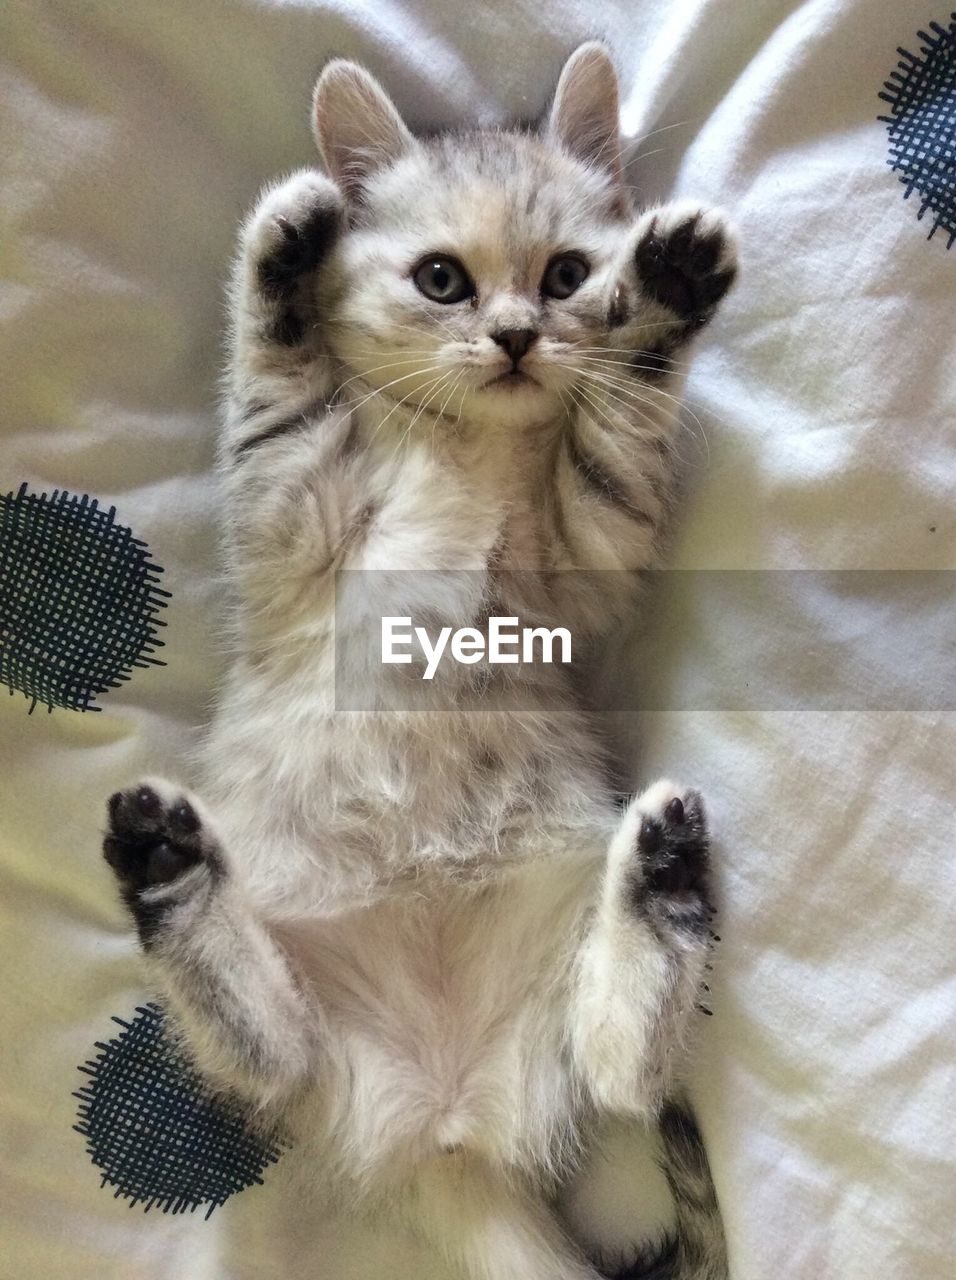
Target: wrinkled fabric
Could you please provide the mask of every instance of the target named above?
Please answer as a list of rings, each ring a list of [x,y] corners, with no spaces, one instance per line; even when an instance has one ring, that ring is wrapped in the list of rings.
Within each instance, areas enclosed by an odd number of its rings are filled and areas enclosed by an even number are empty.
[[[0,14],[0,490],[68,488],[111,505],[166,569],[165,662],[104,697],[102,714],[35,711],[20,697],[0,698],[0,1271],[4,1280],[255,1280],[445,1276],[441,1263],[380,1224],[356,1224],[306,1197],[307,1155],[291,1153],[261,1187],[238,1196],[212,1218],[146,1216],[103,1191],[73,1125],[76,1066],[145,993],[137,951],[98,850],[104,797],[142,771],[182,775],[221,669],[216,630],[223,604],[214,550],[218,503],[212,472],[224,287],[237,221],[266,178],[314,161],[307,107],[316,72],[332,53],[360,58],[389,86],[410,123],[422,127],[538,115],[567,53],[585,37],[608,40],[620,71],[630,180],[648,203],[680,193],[724,206],[741,232],[741,280],[697,352],[688,386],[690,489],[673,559],[679,568],[756,571],[746,608],[691,574],[668,579],[665,608],[619,672],[637,782],[665,772],[704,788],[714,817],[721,923],[711,1019],[704,1019],[690,1080],[725,1216],[734,1280],[870,1280],[878,1276],[950,1277],[954,1253],[954,818],[953,612],[945,592],[889,641],[886,671],[918,667],[923,635],[939,654],[912,697],[858,682],[871,605],[784,570],[953,570],[956,557],[954,482],[956,257],[887,167],[881,84],[930,20],[948,21],[949,6],[928,0],[638,0],[595,6],[582,0],[296,2],[7,0]],[[595,1216],[626,1218],[641,1190],[622,1174]],[[794,616],[823,641],[838,695],[821,703],[820,669]],[[655,700],[633,696],[653,666]]]

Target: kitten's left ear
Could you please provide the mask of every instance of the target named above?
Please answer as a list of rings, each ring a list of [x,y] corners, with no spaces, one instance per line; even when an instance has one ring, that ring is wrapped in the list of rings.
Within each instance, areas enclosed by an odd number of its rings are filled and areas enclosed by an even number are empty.
[[[373,171],[416,146],[415,139],[407,128],[394,105],[377,80],[357,64],[336,58],[325,67],[316,84],[313,101],[313,131],[322,157],[330,175],[350,198],[358,197],[367,178]]]
[[[550,114],[547,129],[548,135],[573,155],[587,163],[605,169],[618,186],[623,182],[620,150],[618,82],[613,64],[605,47],[596,41],[582,45],[570,56],[561,73]]]

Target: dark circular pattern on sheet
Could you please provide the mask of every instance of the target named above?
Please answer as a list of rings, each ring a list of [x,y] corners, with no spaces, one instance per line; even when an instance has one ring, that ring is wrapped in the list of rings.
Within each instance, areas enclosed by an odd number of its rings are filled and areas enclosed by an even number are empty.
[[[905,186],[904,199],[915,191],[921,200],[917,218],[921,220],[928,211],[933,218],[929,239],[940,229],[947,238],[947,249],[956,241],[956,15],[954,11],[948,29],[935,22],[929,24],[930,31],[918,31],[921,57],[901,47],[897,50],[901,59],[878,96],[890,105],[890,114],[878,117],[887,125],[889,139],[889,164]]]
[[[94,498],[61,492],[29,494],[25,482],[16,494],[0,495],[0,682],[31,699],[30,713],[38,703],[83,711],[101,709],[93,704],[96,696],[128,679],[133,669],[164,664],[148,655],[161,645],[155,630],[165,624],[155,616],[170,594],[157,586],[162,569],[152,561],[145,543],[133,537],[130,529],[114,523],[115,507],[103,512]]]
[[[279,1160],[280,1142],[250,1133],[238,1108],[224,1099],[213,1098],[165,1034],[163,1014],[158,1005],[138,1006],[133,1022],[112,1018],[124,1030],[108,1043],[97,1042],[98,1057],[79,1068],[92,1080],[72,1095],[80,1099],[79,1122],[73,1127],[87,1139],[87,1150],[102,1176],[102,1185],[110,1184],[133,1205],[143,1203],[145,1212],[157,1204],[164,1212],[181,1213],[207,1205],[206,1219],[233,1194],[261,1181],[266,1166]]]

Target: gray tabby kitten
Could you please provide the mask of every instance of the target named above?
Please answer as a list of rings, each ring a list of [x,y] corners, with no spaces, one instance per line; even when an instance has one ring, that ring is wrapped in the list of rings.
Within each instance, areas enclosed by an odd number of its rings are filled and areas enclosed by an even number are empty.
[[[410,1224],[474,1280],[595,1280],[598,1274],[547,1207],[602,1112],[660,1119],[678,1214],[677,1238],[627,1273],[716,1280],[727,1272],[715,1196],[693,1121],[672,1100],[710,949],[707,836],[700,796],[661,780],[621,811],[609,793],[600,743],[567,666],[454,666],[426,686],[419,666],[383,666],[367,640],[384,613],[464,627],[496,613],[567,625],[584,653],[626,617],[640,572],[655,564],[671,496],[680,379],[671,362],[709,319],[735,276],[735,252],[721,216],[687,203],[635,213],[621,176],[616,75],[602,46],[587,44],[570,57],[541,132],[480,131],[416,140],[378,83],[353,63],[331,62],[315,89],[315,132],[328,175],[303,170],[265,193],[243,230],[232,296],[231,350],[221,451],[228,569],[236,599],[232,665],[202,758],[202,800],[152,778],[111,797],[105,847],[160,991],[200,1069],[319,1147],[321,1169],[348,1204]]]

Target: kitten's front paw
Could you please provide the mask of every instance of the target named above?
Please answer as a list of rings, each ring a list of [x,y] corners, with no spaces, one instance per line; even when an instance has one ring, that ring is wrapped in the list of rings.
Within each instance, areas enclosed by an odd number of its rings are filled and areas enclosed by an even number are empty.
[[[300,276],[315,269],[337,236],[340,229],[344,206],[341,194],[335,184],[316,171],[304,170],[294,174],[280,185],[266,190],[251,217],[244,236],[245,249],[253,258],[261,287],[267,291],[280,292],[297,282]]]
[[[305,170],[293,175],[280,185],[266,190],[242,232],[242,249],[249,287],[260,295],[266,314],[271,317],[270,337],[281,345],[290,346],[300,343],[305,335],[309,302],[303,287],[319,268],[341,231],[344,214],[344,202],[338,187],[317,171]]]
[[[149,945],[168,910],[192,897],[203,894],[223,875],[224,867],[218,842],[202,818],[198,803],[167,783],[150,780],[112,795],[108,803],[108,825],[103,846],[104,856],[116,876],[122,896],[134,918],[144,946]]]
[[[681,790],[665,780],[650,787],[636,802],[640,820],[637,836],[637,854],[640,870],[637,898],[640,905],[651,911],[662,914],[674,925],[706,931],[713,912],[710,902],[709,866],[709,837],[702,798],[696,790]]]
[[[650,297],[672,311],[688,326],[698,328],[706,324],[733,283],[737,272],[737,250],[732,232],[721,214],[689,202],[678,202],[647,214],[647,226],[636,247],[635,262],[642,289]]]

